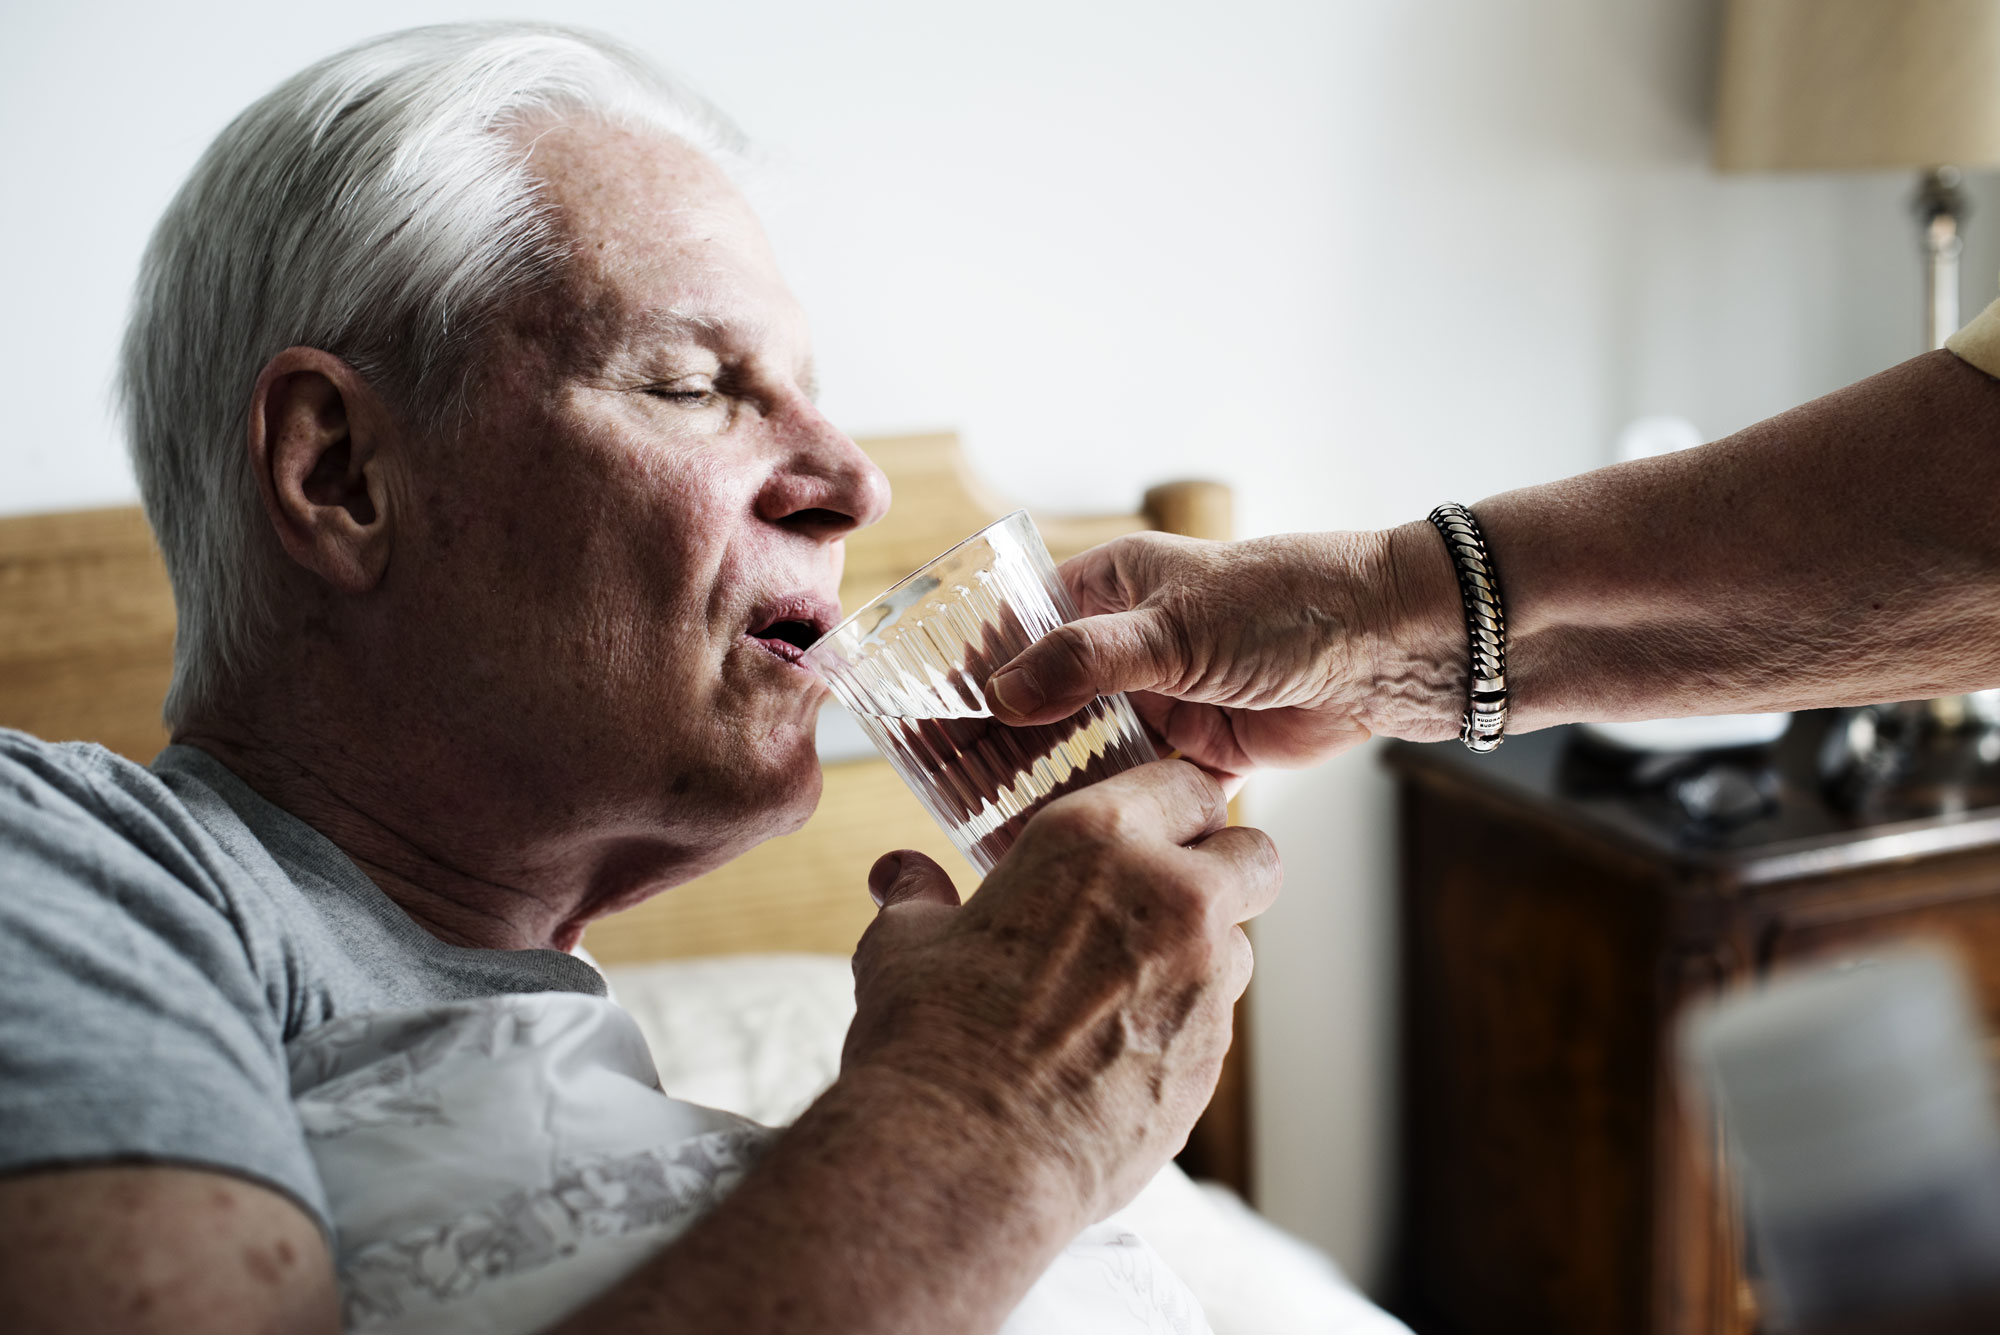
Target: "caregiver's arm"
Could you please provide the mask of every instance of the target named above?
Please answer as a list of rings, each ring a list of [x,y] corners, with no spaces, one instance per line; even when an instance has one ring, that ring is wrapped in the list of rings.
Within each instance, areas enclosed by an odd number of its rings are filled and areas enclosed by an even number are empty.
[[[1799,708],[1924,697],[2000,684],[2000,382],[1946,351],[1920,357],[1709,446],[1497,496],[1474,504],[1501,583],[1509,629],[1510,732],[1567,722]],[[1087,619],[1046,638],[993,680],[1003,720],[1059,718],[1093,693],[1121,689],[1159,693],[1139,705],[1174,746],[1217,771],[1309,762],[1375,732],[1414,740],[1454,736],[1465,699],[1467,643],[1452,566],[1436,530],[1421,520],[1384,533],[1310,534],[1223,545],[1141,534],[1086,553],[1064,568]]]

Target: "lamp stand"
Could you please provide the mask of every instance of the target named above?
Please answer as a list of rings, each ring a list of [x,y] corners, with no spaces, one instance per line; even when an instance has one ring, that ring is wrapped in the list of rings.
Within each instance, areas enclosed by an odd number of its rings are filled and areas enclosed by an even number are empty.
[[[1929,350],[1940,349],[1959,326],[1959,260],[1962,249],[1961,224],[1969,209],[1958,168],[1942,165],[1923,172],[1914,202],[1926,257],[1926,332]]]

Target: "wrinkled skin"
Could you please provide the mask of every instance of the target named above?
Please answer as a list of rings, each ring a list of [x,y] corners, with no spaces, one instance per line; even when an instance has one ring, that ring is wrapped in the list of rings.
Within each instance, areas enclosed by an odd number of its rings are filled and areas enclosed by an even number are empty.
[[[747,204],[717,167],[689,149],[628,129],[546,126],[529,141],[571,256],[560,282],[505,314],[492,334],[468,396],[468,417],[442,436],[421,434],[346,366],[318,349],[289,349],[267,368],[253,406],[251,447],[291,586],[274,662],[236,697],[180,730],[286,808],[327,832],[406,910],[448,941],[509,948],[574,945],[589,920],[680,883],[804,822],[820,793],[812,732],[825,688],[757,631],[786,616],[819,633],[837,620],[843,536],[887,512],[888,485],[877,467],[814,406],[810,334]]]
[[[881,516],[889,499],[882,475],[813,405],[807,329],[749,209],[718,170],[681,145],[627,129],[541,126],[532,154],[573,259],[559,284],[499,320],[458,428],[442,437],[420,431],[354,368],[322,348],[285,348],[262,370],[249,405],[246,443],[286,585],[277,644],[261,671],[178,732],[333,841],[423,928],[454,944],[500,949],[569,948],[592,918],[673,886],[806,819],[820,791],[812,728],[825,689],[769,634],[773,616],[832,624],[844,534]],[[1193,765],[1168,760],[1050,804],[964,908],[940,869],[913,853],[885,858],[872,885],[884,907],[856,957],[858,1011],[840,1077],[718,1208],[563,1327],[581,1332],[976,1332],[995,1329],[1069,1238],[1133,1194],[1177,1150],[1212,1089],[1251,958],[1240,927],[1278,893],[1278,862],[1263,835],[1225,827],[1221,788]],[[0,1183],[0,1324],[24,1332],[334,1331],[340,1319],[325,1240],[298,1204],[264,1186],[190,1168],[94,1166]]]
[[[995,675],[992,684],[1003,720],[1032,723],[1062,717],[1096,694],[1128,690],[1142,718],[1166,746],[1230,782],[1259,767],[1295,767],[1314,763],[1369,737],[1367,688],[1376,685],[1376,665],[1366,659],[1381,586],[1380,546],[1368,535],[1296,535],[1235,543],[1210,542],[1161,534],[1138,534],[1112,541],[1064,563],[1060,573],[1086,620],[1059,628]]]
[[[1249,981],[1252,955],[1239,924],[1265,909],[1280,889],[1280,866],[1269,837],[1246,827],[1227,828],[1221,788],[1190,765],[1159,762],[1059,799],[1037,814],[970,902],[960,909],[950,879],[933,861],[913,851],[886,855],[870,876],[883,907],[855,956],[858,1012],[845,1046],[845,1066],[886,1063],[952,1093],[969,1111],[1020,1129],[1073,1168],[1095,1215],[1121,1206],[1182,1144],[1213,1089],[1229,1041],[1231,1008]]]

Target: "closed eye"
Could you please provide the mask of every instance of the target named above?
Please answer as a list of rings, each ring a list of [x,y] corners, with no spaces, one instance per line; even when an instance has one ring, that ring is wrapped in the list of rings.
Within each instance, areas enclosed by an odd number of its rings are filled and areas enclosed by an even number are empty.
[[[660,385],[653,385],[644,387],[643,392],[649,396],[676,403],[693,406],[701,406],[713,401],[717,396],[712,389],[691,389]]]

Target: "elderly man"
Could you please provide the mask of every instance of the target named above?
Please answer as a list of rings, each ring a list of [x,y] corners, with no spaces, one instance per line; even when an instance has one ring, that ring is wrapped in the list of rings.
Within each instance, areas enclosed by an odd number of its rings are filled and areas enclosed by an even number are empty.
[[[325,1201],[287,1097],[286,1046],[340,1017],[506,993],[602,992],[602,979],[571,953],[588,921],[661,891],[803,822],[819,794],[811,732],[822,693],[798,653],[833,620],[842,536],[884,513],[885,479],[814,406],[807,327],[729,173],[731,133],[710,110],[611,49],[555,30],[513,26],[417,30],[355,48],[288,81],[225,130],[166,214],[147,257],[124,364],[134,457],[181,608],[168,748],[148,771],[92,748],[0,735],[0,1324],[13,1331],[334,1330],[339,1322]],[[840,1078],[719,1206],[575,1318],[589,1331],[973,1331],[994,1328],[1068,1237],[1124,1200],[1177,1148],[1211,1087],[1250,960],[1238,926],[1277,893],[1276,859],[1262,835],[1225,828],[1220,789],[1196,767],[1166,761],[1051,806],[965,908],[932,863],[893,853],[870,876],[882,910],[857,959],[858,1012]]]

